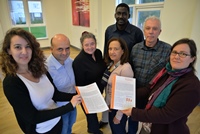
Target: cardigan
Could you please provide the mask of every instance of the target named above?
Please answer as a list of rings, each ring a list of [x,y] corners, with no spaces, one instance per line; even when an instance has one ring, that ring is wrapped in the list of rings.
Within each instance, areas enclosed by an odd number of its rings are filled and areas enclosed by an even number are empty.
[[[55,109],[47,110],[42,110],[40,111],[35,108],[31,101],[30,96],[28,90],[26,86],[23,82],[18,76],[14,76],[6,75],[5,79],[3,81],[3,87],[4,93],[9,102],[13,108],[17,121],[19,125],[23,132],[27,134],[36,133],[35,128],[36,130],[36,124],[49,120],[53,118],[58,117],[74,109],[72,104],[70,103],[64,106]],[[55,90],[54,92],[53,99],[55,101],[68,101],[76,94],[71,94],[59,92],[56,88],[50,75],[47,72],[47,76],[50,81],[53,85]]]
[[[151,134],[178,134],[176,133],[185,134],[190,134],[189,129],[187,125],[186,126],[187,118],[192,111],[198,104],[200,101],[200,84],[199,80],[195,75],[193,71],[192,71],[180,77],[177,81],[172,87],[171,93],[170,93],[165,106],[161,108],[159,108],[152,106],[152,108],[148,110],[133,108],[131,114],[131,116],[132,120],[146,122],[151,122],[152,124],[151,130]],[[136,95],[138,99],[143,99],[147,98],[165,82],[169,75],[168,74],[163,77],[161,77],[155,85],[151,91],[148,87],[141,88],[137,91]]]
[[[108,83],[106,87],[105,94],[106,94],[105,98],[107,105],[110,105],[111,101],[112,88],[113,84],[112,81],[113,83],[113,79],[115,75],[120,76],[128,77],[132,78],[134,75],[134,73],[132,69],[130,64],[127,62],[128,63],[124,63],[123,65],[120,64],[110,75],[109,80],[108,78]],[[122,120],[121,119],[123,115],[124,114],[120,111],[117,111],[116,115],[115,116],[118,120]],[[122,88],[121,90],[123,90]]]

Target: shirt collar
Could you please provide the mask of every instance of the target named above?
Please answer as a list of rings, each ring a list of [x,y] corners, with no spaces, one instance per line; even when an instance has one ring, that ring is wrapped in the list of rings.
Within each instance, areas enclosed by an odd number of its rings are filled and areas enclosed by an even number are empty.
[[[51,56],[51,60],[57,70],[63,66],[51,53],[50,58]],[[69,56],[64,62],[64,64],[68,64],[67,63],[69,59]]]
[[[157,51],[159,47],[159,39],[157,39],[157,42],[154,47],[147,47],[144,39],[143,44],[141,47],[141,49],[148,50],[146,51],[150,50],[154,50]]]
[[[129,33],[131,33],[130,28],[131,30],[131,25],[128,20],[126,28],[123,30],[118,30],[117,28],[117,24],[116,22],[114,29],[113,27],[113,32],[118,31],[125,31]]]

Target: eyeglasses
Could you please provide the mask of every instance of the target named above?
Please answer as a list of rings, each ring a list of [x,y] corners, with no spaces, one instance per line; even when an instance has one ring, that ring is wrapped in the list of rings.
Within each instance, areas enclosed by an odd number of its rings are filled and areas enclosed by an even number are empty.
[[[171,54],[172,56],[176,56],[178,53],[179,57],[184,58],[187,56],[192,56],[183,52],[179,52],[179,53],[176,51],[172,51]]]

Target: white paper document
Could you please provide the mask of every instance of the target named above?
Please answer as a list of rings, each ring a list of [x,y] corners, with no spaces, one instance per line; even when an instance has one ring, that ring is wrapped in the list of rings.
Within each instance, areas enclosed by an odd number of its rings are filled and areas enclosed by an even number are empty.
[[[111,102],[111,109],[122,110],[127,109],[133,107],[135,107],[135,98],[136,94],[135,89],[135,78],[134,78],[119,76],[115,75],[112,81],[112,85]]]
[[[78,94],[80,94],[82,98],[82,102],[84,109],[86,113],[97,113],[102,112],[108,110],[108,107],[103,97],[100,92],[98,87],[96,83],[92,83],[92,84],[84,86],[76,86],[76,91],[77,89]]]

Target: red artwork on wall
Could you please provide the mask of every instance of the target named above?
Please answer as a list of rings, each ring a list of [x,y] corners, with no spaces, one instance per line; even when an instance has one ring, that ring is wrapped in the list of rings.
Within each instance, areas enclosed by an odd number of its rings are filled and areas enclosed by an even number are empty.
[[[73,25],[79,26],[83,26],[88,27],[90,26],[90,15],[89,4],[89,0],[71,0],[72,4],[72,17]]]

